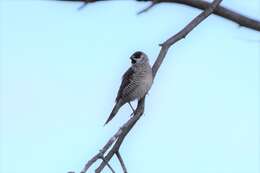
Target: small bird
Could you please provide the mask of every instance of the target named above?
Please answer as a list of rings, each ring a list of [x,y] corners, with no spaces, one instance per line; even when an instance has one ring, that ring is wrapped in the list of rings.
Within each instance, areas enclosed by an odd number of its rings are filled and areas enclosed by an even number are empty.
[[[152,69],[149,63],[149,60],[146,54],[140,51],[138,51],[133,54],[130,56],[132,66],[123,74],[122,80],[116,99],[116,103],[109,117],[105,123],[106,124],[116,115],[118,111],[125,103],[129,103],[132,109],[133,109],[130,103],[130,102],[135,100],[137,99],[139,100],[145,96],[151,87],[153,82],[153,76]]]

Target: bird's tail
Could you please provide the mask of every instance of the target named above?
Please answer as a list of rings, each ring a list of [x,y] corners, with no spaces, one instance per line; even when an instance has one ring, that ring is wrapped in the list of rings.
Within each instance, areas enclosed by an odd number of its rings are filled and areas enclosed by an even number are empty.
[[[109,116],[109,117],[105,123],[104,125],[105,125],[110,121],[112,120],[114,116],[115,116],[122,105],[123,105],[121,101],[120,101],[116,103],[112,111]]]

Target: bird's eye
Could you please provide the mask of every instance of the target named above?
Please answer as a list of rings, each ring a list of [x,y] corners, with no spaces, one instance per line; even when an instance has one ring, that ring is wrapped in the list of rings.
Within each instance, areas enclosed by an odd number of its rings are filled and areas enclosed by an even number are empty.
[[[135,60],[136,59],[140,59],[142,55],[142,53],[140,52],[136,52],[134,55]]]

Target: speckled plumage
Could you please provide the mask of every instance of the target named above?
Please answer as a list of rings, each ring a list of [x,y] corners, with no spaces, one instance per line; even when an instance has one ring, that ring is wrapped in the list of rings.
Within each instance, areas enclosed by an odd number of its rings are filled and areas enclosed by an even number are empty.
[[[149,61],[147,55],[142,52],[138,51],[133,54],[130,58],[132,61],[132,65],[124,74],[122,78],[122,80],[116,99],[116,103],[110,115],[105,124],[107,124],[116,114],[120,108],[122,106],[126,103],[139,99],[138,100],[145,96],[151,87],[153,82],[153,76],[152,69],[149,63]]]

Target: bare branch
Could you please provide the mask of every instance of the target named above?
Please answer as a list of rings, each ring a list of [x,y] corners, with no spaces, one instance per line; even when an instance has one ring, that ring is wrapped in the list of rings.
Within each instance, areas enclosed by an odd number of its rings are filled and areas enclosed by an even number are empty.
[[[102,162],[106,162],[104,163],[108,166],[112,173],[116,173],[115,172],[114,170],[108,162],[109,161],[106,161],[104,157],[100,158],[104,161]]]
[[[242,26],[258,31],[260,31],[260,21],[258,20],[256,20],[244,15],[222,6],[218,6],[214,11],[213,13],[224,18],[232,21],[236,23],[240,26]],[[143,12],[148,11],[152,7],[157,4],[162,3],[175,3],[189,6],[203,10],[207,9],[210,5],[210,2],[208,2],[204,0],[156,0],[156,3],[153,3],[145,9],[140,12]],[[78,2],[91,3],[103,1],[113,1],[111,0],[54,0],[57,1]],[[149,1],[153,2],[155,0],[137,0],[135,1],[149,2]]]
[[[86,8],[86,5],[89,3],[85,2],[79,7],[78,6],[78,10],[82,10],[85,6]]]
[[[120,162],[122,169],[123,169],[125,173],[126,171],[125,165],[119,153],[119,149],[123,141],[126,136],[130,131],[135,124],[143,114],[144,110],[145,101],[145,97],[138,101],[138,104],[133,117],[130,118],[116,133],[106,144],[100,151],[100,152],[91,159],[85,166],[82,171],[82,173],[85,173],[94,162],[101,157],[103,161],[95,171],[97,173],[101,173],[101,172],[106,165],[112,168],[108,163],[111,158],[115,155],[117,156]],[[186,36],[193,29],[211,14],[212,14],[215,8],[219,5],[222,0],[214,0],[212,4],[203,12],[195,18],[185,27],[179,32],[161,44],[161,49],[159,54],[152,68],[154,77],[156,76],[157,72],[163,61],[166,55],[169,48],[175,43]],[[114,142],[113,146],[110,150],[106,156],[104,158],[103,156],[107,150],[111,147]]]
[[[117,132],[113,135],[99,152],[99,153],[92,157],[86,164],[82,170],[81,173],[85,173],[91,166],[94,163],[103,156],[108,149],[109,149],[112,145],[116,140],[116,142],[112,148],[109,152],[104,158],[107,161],[109,161],[112,157],[118,150],[124,138],[131,129],[135,123],[140,117],[143,113],[144,109],[144,98],[138,102],[138,105],[134,116],[127,121]],[[102,170],[106,164],[105,162],[102,162]],[[98,171],[97,169],[96,173]]]
[[[99,152],[98,154],[97,154],[88,161],[84,167],[81,172],[84,173],[90,168],[92,164],[96,162],[98,159],[103,158],[104,158],[103,156],[104,154],[111,146],[117,139],[122,133],[123,132],[122,129],[127,123],[117,131],[118,132],[114,134],[108,141],[104,146]],[[106,157],[105,160],[107,160]],[[105,165],[105,162],[104,163]]]
[[[93,158],[88,161],[81,172],[81,173],[85,173],[91,166],[93,164],[101,157],[101,153],[100,152],[93,157]],[[75,173],[73,172],[67,172],[70,173]]]
[[[145,97],[138,101],[138,103],[134,116],[128,120],[126,124],[124,125],[123,132],[118,138],[118,139],[107,155],[105,157],[106,160],[110,160],[113,156],[119,149],[123,141],[126,136],[130,131],[132,128],[142,115],[144,111],[145,101]],[[105,162],[101,163],[99,167],[97,168],[95,172],[98,173],[100,173],[103,169],[105,166]]]
[[[178,33],[171,37],[163,43],[159,45],[162,46],[159,55],[154,64],[152,68],[153,68],[154,78],[164,58],[167,53],[170,46],[171,46],[178,41],[186,37],[189,32],[190,32],[199,24],[211,14],[212,14],[214,10],[222,0],[220,2],[215,0],[214,0],[212,4],[203,12],[196,17],[187,25],[180,31]]]
[[[149,10],[154,6],[156,5],[157,1],[158,0],[153,0],[150,5],[137,13],[139,15],[143,13],[148,11]]]
[[[123,160],[118,150],[116,153],[116,155],[119,161],[124,173],[127,173],[127,170]]]
[[[258,20],[253,19],[227,8],[226,7],[218,6],[214,11],[213,13],[217,15],[232,21],[236,23],[240,26],[242,26],[253,29],[259,31],[260,31],[260,21]],[[158,0],[156,4],[161,3],[167,2],[165,3],[176,3],[186,5],[203,10],[204,10],[210,6],[210,2],[209,2],[202,0],[162,0]],[[148,1],[146,0],[137,0],[140,1]]]

